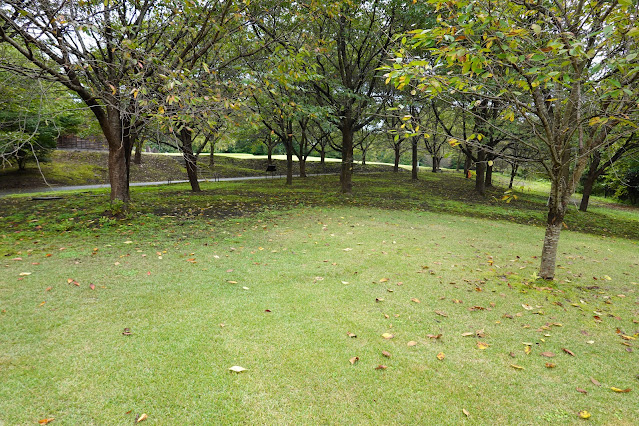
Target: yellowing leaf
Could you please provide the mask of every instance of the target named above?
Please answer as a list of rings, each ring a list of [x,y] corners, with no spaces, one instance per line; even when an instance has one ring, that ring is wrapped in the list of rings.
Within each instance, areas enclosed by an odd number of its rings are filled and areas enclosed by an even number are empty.
[[[531,346],[526,345],[524,350],[527,356],[528,355],[532,352]]]
[[[467,417],[471,416],[470,415],[469,411],[465,409],[462,409],[463,414]]]
[[[489,346],[489,344],[482,342],[477,342],[477,346],[480,350],[484,350],[488,348]]]
[[[515,369],[518,370],[522,370],[525,368],[523,367],[515,364],[511,364],[510,366]]]
[[[415,341],[409,341],[408,343],[407,341],[407,346],[412,347],[412,346],[416,346],[417,344],[417,342]]]
[[[381,283],[387,282],[390,280],[387,278],[382,278],[378,281]]]
[[[411,301],[416,303],[420,303],[420,300],[416,298],[411,298]]]
[[[623,393],[627,393],[631,391],[631,389],[630,388],[622,389],[614,387],[611,387],[611,390],[615,391],[613,392]]]
[[[436,357],[437,357],[438,361],[439,359],[440,361],[445,359],[445,354],[443,352],[439,352],[441,353],[438,353]]]
[[[548,368],[555,368],[556,366],[556,364],[552,363],[545,363],[545,367]]]
[[[578,416],[583,419],[587,419],[591,417],[591,415],[588,411],[584,410],[580,411],[579,410]]]
[[[390,333],[383,333],[382,336],[384,339],[390,339],[394,338],[394,335]]]
[[[444,317],[448,317],[448,314],[444,313],[446,312],[435,310],[437,311],[434,311],[436,314]]]
[[[55,420],[55,418],[44,418],[46,419],[39,420],[38,423],[42,425],[45,425]]]

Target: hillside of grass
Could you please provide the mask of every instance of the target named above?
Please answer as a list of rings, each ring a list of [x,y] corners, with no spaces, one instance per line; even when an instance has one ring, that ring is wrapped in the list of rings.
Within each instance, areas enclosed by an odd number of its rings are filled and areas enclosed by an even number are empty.
[[[405,174],[355,175],[353,196],[340,195],[337,175],[295,179],[292,187],[277,179],[242,182],[203,182],[203,193],[192,194],[186,185],[132,188],[132,203],[127,211],[110,204],[107,190],[62,193],[59,200],[33,200],[28,195],[0,198],[0,252],[4,277],[0,285],[0,424],[33,424],[53,417],[55,424],[127,424],[144,415],[146,424],[576,424],[585,411],[593,424],[639,424],[639,380],[636,372],[639,331],[639,225],[636,212],[602,207],[587,213],[571,211],[561,236],[556,281],[535,280],[542,243],[545,200],[542,194],[522,192],[510,204],[499,200],[504,189],[493,189],[487,198],[474,195],[471,182],[451,174],[425,174],[415,183]],[[234,366],[246,369],[238,374],[228,369]]]

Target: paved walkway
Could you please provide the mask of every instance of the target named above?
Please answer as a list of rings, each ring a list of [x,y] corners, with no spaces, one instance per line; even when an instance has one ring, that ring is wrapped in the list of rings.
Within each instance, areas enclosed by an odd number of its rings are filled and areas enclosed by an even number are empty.
[[[17,194],[27,194],[45,192],[76,191],[77,190],[88,190],[106,188],[110,188],[110,184],[96,184],[92,185],[62,186],[55,186],[36,188],[13,189],[0,191],[0,197]],[[199,179],[199,182],[232,181],[240,181],[262,179],[282,178],[285,176],[276,175],[274,176],[268,175],[262,176],[240,177],[209,179]],[[169,181],[141,182],[134,182],[130,183],[130,187],[139,186],[149,186],[173,184],[184,183],[188,183],[188,180],[171,180]],[[316,174],[314,175],[307,175],[310,176],[317,176]]]

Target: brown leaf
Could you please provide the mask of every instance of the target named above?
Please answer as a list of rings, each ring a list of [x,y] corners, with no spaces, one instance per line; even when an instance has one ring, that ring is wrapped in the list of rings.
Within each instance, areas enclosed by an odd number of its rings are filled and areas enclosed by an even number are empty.
[[[485,336],[485,332],[482,328],[482,330],[477,330],[475,334],[476,334],[476,336],[480,338],[484,338]]]
[[[89,286],[91,290],[95,290],[95,286],[92,282]]]
[[[516,356],[514,352],[510,352],[509,355],[510,357],[515,358]]]
[[[412,346],[416,346],[417,344],[417,342],[415,341],[409,341],[408,343],[407,341],[407,346],[412,347]]]
[[[601,386],[601,383],[595,379],[594,378],[590,378],[590,381],[596,386]]]
[[[42,425],[45,425],[55,420],[55,418],[44,418],[46,419],[39,420],[38,423]]]
[[[443,336],[442,335],[441,333],[436,335],[432,334],[429,334],[426,336],[432,339],[439,339]]]
[[[354,333],[350,332],[347,332],[347,336],[351,338],[355,338],[357,337]]]
[[[469,411],[465,409],[462,409],[463,414],[467,417],[471,416],[470,415]]]
[[[480,350],[484,350],[488,348],[489,346],[489,344],[482,342],[477,342],[477,346]]]
[[[139,423],[147,419],[148,418],[147,414],[144,413],[136,417],[136,423]]]
[[[447,315],[445,312],[437,310],[433,311],[438,315],[445,317],[448,317],[448,313]]]
[[[349,361],[353,366],[359,359],[360,358],[356,356],[351,358],[350,357]]]
[[[543,351],[540,355],[545,357],[549,357],[549,358],[557,356],[553,353],[548,351],[544,352]]]
[[[466,332],[461,334],[462,337],[474,336],[476,334],[472,332]]]
[[[48,287],[44,290],[47,291],[51,291],[52,289],[52,287]]]
[[[437,359],[441,361],[445,359],[445,354],[442,352],[441,352],[436,355]]]
[[[392,356],[390,352],[386,351],[382,351],[382,355],[388,358],[390,358]]]
[[[576,355],[573,352],[565,348],[562,348],[563,351],[567,354],[574,357]]]
[[[583,394],[587,394],[588,392],[585,390],[581,388],[577,387],[576,389],[578,393],[579,392]]]
[[[128,336],[133,334],[130,329],[131,328],[124,328],[124,331],[122,333],[123,335]]]
[[[374,368],[377,370],[383,370],[387,369],[387,366],[383,365],[379,364],[381,365],[379,365],[376,367]]]
[[[453,299],[452,302],[456,304],[462,304],[463,302],[461,300],[457,299]]]
[[[265,309],[265,311],[263,312],[270,313],[271,313],[271,310],[269,309]]]
[[[556,366],[556,364],[552,363],[545,363],[545,367],[548,368],[555,368]]]
[[[420,300],[416,298],[411,298],[411,301],[416,303],[420,303]]]
[[[474,306],[469,308],[469,311],[472,311],[485,310],[485,308],[480,306]]]

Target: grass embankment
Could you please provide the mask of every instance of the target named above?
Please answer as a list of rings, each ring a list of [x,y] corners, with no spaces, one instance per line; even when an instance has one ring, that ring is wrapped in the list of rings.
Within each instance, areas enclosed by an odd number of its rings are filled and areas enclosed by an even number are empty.
[[[135,415],[145,413],[152,423],[376,424],[531,424],[579,421],[575,413],[586,409],[596,424],[639,424],[636,336],[639,332],[637,220],[614,211],[570,215],[561,241],[557,282],[534,281],[544,229],[526,224],[543,222],[543,197],[527,195],[509,204],[470,196],[470,183],[452,176],[429,175],[414,184],[405,176],[378,175],[356,178],[356,197],[337,195],[337,177],[314,178],[286,188],[281,180],[204,185],[205,193],[192,195],[185,186],[134,189],[131,215],[121,220],[108,216],[107,193],[67,194],[63,200],[48,202],[19,197],[0,200],[0,244],[5,278],[0,287],[0,419],[8,424],[26,424],[53,417],[61,424],[108,424],[133,422]],[[248,369],[239,375],[227,370],[234,364]]]

